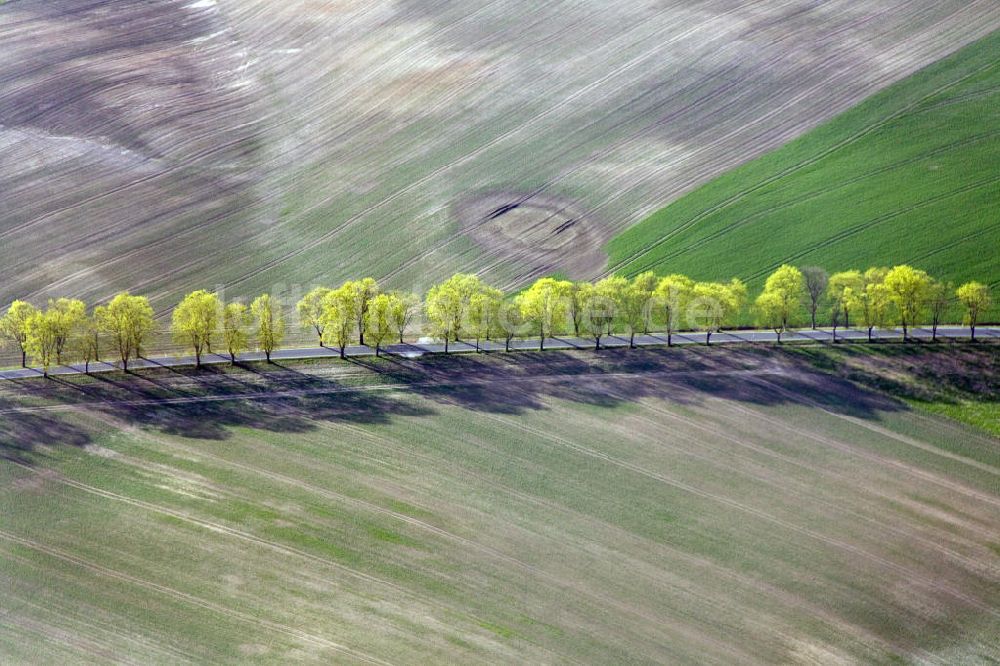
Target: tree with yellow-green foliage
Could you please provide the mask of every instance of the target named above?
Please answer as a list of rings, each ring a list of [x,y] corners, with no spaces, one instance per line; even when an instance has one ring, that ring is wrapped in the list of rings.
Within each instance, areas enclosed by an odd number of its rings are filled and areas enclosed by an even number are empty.
[[[745,283],[741,280],[737,278],[733,278],[726,285],[729,297],[727,304],[727,309],[723,321],[725,325],[735,326],[738,323],[740,316],[747,304],[748,298],[748,289]]]
[[[345,282],[341,288],[343,295],[352,298],[352,308],[355,315],[355,323],[360,345],[365,345],[365,329],[368,312],[371,302],[380,292],[379,286],[374,278],[369,277],[358,280]]]
[[[864,278],[859,270],[849,270],[836,273],[829,278],[827,290],[828,299],[836,315],[833,319],[833,342],[837,341],[836,332],[839,321],[842,315],[845,328],[850,328],[850,314],[858,296],[864,288]]]
[[[25,324],[25,349],[34,362],[43,367],[43,376],[48,377],[50,367],[55,358],[58,342],[58,315],[53,312],[44,312],[36,311],[27,320]]]
[[[522,313],[521,305],[518,298],[502,300],[497,312],[498,322],[498,328],[505,341],[505,350],[509,353],[511,341],[520,334],[525,324]]]
[[[218,329],[222,303],[216,294],[203,290],[198,290],[187,295],[175,308],[172,315],[171,331],[175,342],[184,345],[195,353],[196,368],[200,368],[203,351],[211,350],[211,342]]]
[[[445,353],[448,353],[450,340],[455,337],[461,326],[460,321],[465,312],[465,305],[458,290],[446,283],[442,283],[431,288],[426,296],[425,309],[428,329],[431,334],[444,339]]]
[[[900,265],[889,270],[883,282],[895,307],[903,332],[904,341],[908,340],[908,333],[909,327],[917,325],[920,314],[926,299],[927,290],[930,285],[930,277],[926,272],[907,265]]]
[[[382,343],[395,332],[392,316],[398,297],[394,295],[381,293],[375,296],[370,302],[365,320],[365,329],[368,334],[369,345],[373,345],[376,352],[376,357],[380,356]]]
[[[5,340],[16,344],[21,354],[21,367],[27,367],[27,351],[26,347],[27,333],[26,326],[29,319],[39,311],[36,307],[22,300],[16,300],[11,303],[6,313],[0,321],[0,334]]]
[[[649,334],[652,326],[653,310],[653,299],[659,280],[657,276],[651,271],[647,271],[634,277],[631,282],[631,289],[633,296],[641,305],[641,332],[646,335]]]
[[[692,296],[689,306],[691,316],[698,328],[706,333],[706,345],[710,345],[711,336],[728,324],[735,323],[745,304],[747,291],[743,282],[734,278],[730,283],[706,282],[696,283],[692,289]]]
[[[55,336],[55,357],[57,365],[63,363],[63,355],[76,332],[85,323],[87,316],[85,303],[79,299],[59,298],[49,300],[47,311]]]
[[[862,283],[856,292],[852,289],[847,295],[851,300],[849,308],[859,314],[863,323],[867,329],[868,341],[872,341],[874,328],[884,328],[889,325],[892,302],[884,281],[889,268],[870,268],[862,275]]]
[[[763,291],[756,300],[755,305],[759,319],[763,325],[773,329],[777,335],[777,342],[781,344],[781,335],[794,326],[794,319],[801,309],[802,300],[807,294],[804,276],[799,269],[786,264],[781,266],[767,278]]]
[[[609,299],[615,304],[613,313],[610,318],[605,319],[606,326],[605,330],[605,334],[609,336],[613,334],[616,320],[620,319],[621,315],[621,304],[630,285],[628,279],[623,276],[617,275],[612,275],[598,281],[595,285],[596,290]]]
[[[581,333],[584,329],[583,323],[584,309],[584,292],[587,287],[592,287],[592,284],[587,282],[571,282],[569,289],[569,295],[567,303],[568,319],[572,323],[573,332],[576,337],[580,337]]]
[[[323,324],[324,318],[323,303],[326,296],[331,290],[326,287],[319,286],[312,289],[298,302],[296,307],[301,325],[307,328],[312,328],[318,336],[320,348],[324,346],[324,331]]]
[[[595,340],[595,351],[601,350],[601,340],[610,325],[614,320],[617,308],[616,299],[618,292],[616,286],[606,284],[602,285],[603,281],[596,284],[585,283],[581,286],[580,297],[582,311],[581,330]]]
[[[470,300],[469,311],[469,326],[476,341],[476,350],[480,352],[480,341],[485,338],[488,342],[499,331],[500,317],[500,308],[505,296],[501,290],[484,285],[480,290],[473,294]]]
[[[975,329],[980,317],[990,306],[992,302],[992,296],[988,286],[979,282],[973,281],[961,285],[956,291],[956,296],[965,308],[966,312],[964,321],[970,328],[971,340],[975,342]]]
[[[483,289],[484,285],[477,276],[469,274],[456,274],[444,282],[436,285],[428,292],[425,303],[425,311],[428,327],[432,334],[444,338],[446,353],[451,340],[459,341],[473,295]]]
[[[100,309],[97,324],[100,331],[110,336],[118,353],[124,371],[128,373],[128,364],[132,358],[141,356],[144,344],[154,327],[153,317],[154,313],[147,298],[143,296],[135,296],[126,291],[118,294],[105,306]]]
[[[681,324],[681,317],[692,297],[694,281],[686,276],[678,274],[674,274],[662,278],[658,283],[654,293],[654,299],[664,311],[668,345],[672,347],[672,336]]]
[[[100,334],[97,323],[98,317],[103,308],[98,305],[90,316],[85,316],[76,328],[69,342],[69,346],[76,358],[83,361],[85,365],[85,373],[89,375],[89,367],[92,362],[100,360]]]
[[[391,313],[391,320],[398,335],[399,343],[403,344],[406,331],[416,317],[420,310],[421,302],[419,295],[412,293],[397,293],[393,302],[393,307]]]
[[[625,285],[618,291],[618,307],[619,319],[625,326],[629,335],[629,348],[635,348],[635,335],[648,326],[651,296],[652,291],[646,289],[648,283],[639,284],[634,279]]]
[[[324,334],[328,340],[332,339],[339,348],[341,359],[346,356],[346,346],[350,344],[356,320],[356,301],[353,289],[346,285],[326,293],[323,303],[323,320]]]
[[[240,302],[233,302],[224,306],[222,314],[222,337],[232,364],[235,364],[237,355],[247,350],[249,343],[248,329],[252,322],[252,317],[246,305]]]
[[[519,301],[523,318],[534,326],[540,335],[539,349],[544,351],[544,342],[563,321],[566,317],[568,312],[568,302],[570,295],[570,283],[552,278],[541,278],[519,296]]]
[[[284,319],[279,304],[269,294],[265,293],[257,297],[250,305],[250,310],[256,325],[256,337],[258,346],[265,354],[266,360],[270,363],[272,353],[280,347],[284,337]]]

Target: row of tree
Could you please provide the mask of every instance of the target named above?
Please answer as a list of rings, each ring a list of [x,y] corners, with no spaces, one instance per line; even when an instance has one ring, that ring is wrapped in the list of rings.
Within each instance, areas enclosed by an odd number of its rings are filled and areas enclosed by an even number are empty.
[[[0,320],[0,334],[5,342],[15,345],[20,352],[22,367],[26,367],[28,356],[41,367],[46,375],[53,364],[61,364],[68,359],[84,363],[87,373],[91,363],[100,360],[103,349],[110,347],[127,372],[130,361],[141,356],[154,330],[154,311],[146,297],[122,292],[105,305],[95,306],[89,314],[83,301],[65,298],[51,299],[44,311],[22,300],[14,301]],[[252,321],[256,323],[255,335],[258,347],[265,351],[268,357],[281,343],[284,327],[281,311],[269,294],[259,296],[249,307],[237,301],[223,306],[216,295],[205,291],[197,291],[188,295],[174,310],[172,328],[175,339],[194,351],[200,367],[202,353],[212,353],[212,343],[220,340],[232,359],[248,348]]]
[[[935,341],[937,331],[957,301],[964,309],[964,322],[970,326],[972,339],[975,340],[975,326],[992,302],[991,290],[984,284],[972,281],[955,288],[954,284],[937,280],[924,271],[907,265],[843,271],[829,276],[822,268],[810,267],[800,269],[784,264],[768,277],[763,291],[754,303],[759,324],[775,329],[778,335],[794,327],[803,302],[808,306],[812,328],[816,329],[817,313],[825,303],[829,308],[834,340],[838,326],[849,327],[852,316],[866,328],[871,341],[874,329],[901,326],[904,340],[908,339],[910,327],[929,323]]]
[[[503,339],[507,350],[515,337],[538,336],[540,350],[553,335],[566,334],[591,338],[600,350],[602,337],[624,331],[633,347],[636,335],[662,325],[670,345],[677,330],[704,330],[708,345],[714,332],[735,325],[748,304],[748,289],[738,278],[727,282],[698,282],[680,274],[659,277],[650,272],[633,277],[611,276],[592,283],[543,278],[512,297],[469,274],[458,274],[431,288],[422,301],[416,293],[384,292],[373,278],[345,282],[339,288],[316,287],[296,304],[300,324],[315,331],[321,346],[336,345],[342,357],[353,340],[374,348],[377,356],[388,339],[403,340],[419,316],[429,334],[444,340],[446,352],[452,340],[474,339],[478,351],[482,340]],[[957,287],[935,280],[925,272],[906,265],[845,271],[829,276],[820,268],[783,265],[767,278],[763,291],[749,306],[760,325],[773,329],[779,336],[797,327],[807,313],[815,329],[818,312],[828,307],[835,340],[838,326],[849,327],[852,317],[867,327],[870,340],[875,329],[901,325],[906,340],[913,325],[930,324],[933,338],[954,302],[961,303],[974,340],[976,323],[992,303],[989,287],[974,281]],[[86,365],[99,360],[103,346],[111,345],[126,371],[131,360],[141,355],[154,329],[154,313],[147,298],[124,292],[89,312],[81,300],[62,298],[50,300],[45,311],[23,301],[14,301],[0,321],[0,335],[19,349],[23,367],[29,356],[47,373],[52,364],[61,364],[69,357]],[[268,360],[284,341],[285,321],[277,299],[265,293],[246,305],[241,302],[223,303],[217,294],[201,290],[188,294],[172,312],[171,330],[174,341],[193,351],[198,367],[204,354],[222,350],[233,360],[254,342]]]

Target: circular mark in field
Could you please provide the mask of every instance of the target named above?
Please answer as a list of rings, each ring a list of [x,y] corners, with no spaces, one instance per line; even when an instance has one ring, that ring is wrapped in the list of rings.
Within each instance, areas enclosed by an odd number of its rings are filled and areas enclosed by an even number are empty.
[[[601,270],[606,264],[607,256],[601,249],[602,241],[601,227],[596,224],[571,202],[552,195],[522,193],[511,191],[497,191],[471,196],[455,204],[455,212],[462,226],[462,231],[482,248],[507,260],[535,275],[559,270],[574,278],[588,277]]]

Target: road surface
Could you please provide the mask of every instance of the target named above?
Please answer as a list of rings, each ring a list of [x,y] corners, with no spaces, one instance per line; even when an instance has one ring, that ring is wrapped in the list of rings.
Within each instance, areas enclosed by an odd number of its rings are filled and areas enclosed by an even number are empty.
[[[777,336],[773,331],[755,330],[712,333],[711,344],[759,343],[776,342]],[[384,346],[381,353],[414,358],[429,354],[441,354],[446,351],[443,343],[398,343]],[[280,349],[272,354],[272,360],[281,361],[339,357],[339,349],[328,347]],[[165,356],[134,359],[129,364],[129,370],[148,368],[194,366],[194,356]],[[545,350],[594,349],[593,338],[558,337],[545,340]],[[782,342],[830,342],[834,338],[830,329],[789,332],[782,335]],[[12,380],[38,377],[43,374],[39,367],[0,371],[0,380]],[[678,345],[705,344],[706,334],[702,332],[686,332],[673,334],[673,344]],[[668,342],[665,334],[636,335],[635,342],[636,347],[663,346]],[[969,339],[968,327],[938,327],[938,339]],[[539,349],[539,339],[516,339],[510,343],[511,351],[531,351]],[[837,340],[845,340],[867,342],[867,330],[837,330]],[[628,336],[615,335],[602,337],[601,348],[620,348],[629,346]],[[82,374],[85,368],[81,363],[50,368],[50,375]],[[1000,327],[979,327],[976,331],[977,340],[1000,339]],[[352,345],[346,348],[346,355],[352,357],[372,356],[375,352],[370,346]],[[120,369],[120,363],[105,362],[90,363],[90,373],[112,372]],[[448,349],[452,353],[476,352],[475,344],[467,342],[451,342]],[[207,354],[202,357],[202,364],[223,364],[231,362],[227,355]],[[900,328],[875,332],[878,340],[899,339],[903,336]],[[248,352],[237,356],[239,362],[261,361],[265,359],[264,352]],[[929,328],[911,329],[910,336],[923,341],[932,338]],[[503,342],[483,342],[479,348],[485,351],[505,351]]]

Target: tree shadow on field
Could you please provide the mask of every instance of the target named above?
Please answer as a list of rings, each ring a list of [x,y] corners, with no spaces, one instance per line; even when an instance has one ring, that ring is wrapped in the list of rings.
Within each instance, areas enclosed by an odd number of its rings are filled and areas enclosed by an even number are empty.
[[[89,434],[59,418],[41,413],[8,411],[20,408],[0,399],[0,457],[25,464],[34,464],[41,454],[41,447],[82,447],[92,442]]]
[[[906,408],[903,404],[878,393],[860,388],[847,380],[819,372],[809,364],[768,349],[747,348],[743,349],[639,349],[580,353],[556,351],[424,357],[420,359],[351,359],[355,364],[406,385],[408,389],[428,399],[478,411],[509,414],[545,409],[549,398],[607,408],[649,397],[679,404],[700,404],[710,397],[767,406],[795,402],[864,418],[873,418],[877,412]]]
[[[78,405],[139,426],[172,435],[198,439],[223,440],[231,436],[231,428],[242,427],[278,433],[301,433],[317,428],[317,421],[337,421],[359,423],[384,423],[395,415],[424,415],[428,412],[405,401],[388,398],[378,392],[350,386],[319,376],[272,364],[266,368],[246,364],[235,370],[216,366],[180,369],[163,367],[128,374],[112,373],[73,377],[72,381],[40,381],[26,384],[30,396],[67,405]]]
[[[983,402],[1000,402],[1000,345],[993,344],[971,345],[958,345],[945,342],[937,344],[902,344],[846,345],[835,349],[823,348],[797,348],[794,355],[808,363],[849,382],[903,399],[931,402],[957,403],[964,400]]]
[[[597,352],[566,351],[433,355],[414,359],[392,356],[356,358],[312,364],[245,364],[237,367],[169,368],[31,380],[14,385],[20,404],[42,404],[77,408],[176,436],[222,441],[232,435],[232,428],[248,428],[277,433],[302,433],[316,428],[319,421],[383,424],[398,416],[420,417],[437,414],[436,403],[479,412],[513,415],[548,409],[553,400],[608,408],[648,398],[695,407],[715,398],[764,406],[796,404],[863,418],[876,418],[880,412],[908,409],[898,389],[885,384],[903,381],[876,368],[866,382],[858,380],[859,369],[818,352],[762,346],[722,348],[616,349]],[[80,447],[90,440],[85,430],[71,427],[72,417],[39,411],[4,410],[0,401],[4,452],[23,453],[43,444],[62,443]],[[996,362],[972,351],[965,357],[950,355],[899,355],[896,351],[880,356],[903,368],[901,376],[943,376],[964,390],[997,390]],[[991,379],[970,378],[970,368],[978,368]]]

